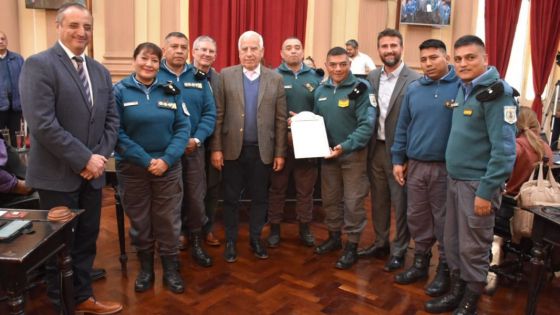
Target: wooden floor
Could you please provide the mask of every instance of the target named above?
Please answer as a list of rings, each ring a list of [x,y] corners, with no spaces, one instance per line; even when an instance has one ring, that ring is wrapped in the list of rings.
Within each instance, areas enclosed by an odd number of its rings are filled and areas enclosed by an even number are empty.
[[[282,226],[282,244],[278,249],[269,249],[269,260],[258,260],[249,252],[247,223],[242,224],[240,238],[238,244],[239,260],[231,265],[222,259],[223,247],[207,249],[214,258],[214,267],[204,268],[195,265],[187,252],[181,252],[181,258],[183,263],[182,274],[188,287],[184,294],[174,294],[163,288],[161,282],[161,266],[159,261],[156,266],[156,281],[154,289],[140,294],[133,292],[134,279],[139,266],[135,256],[129,246],[127,250],[129,257],[128,276],[121,273],[118,258],[118,248],[113,193],[108,187],[104,192],[104,205],[102,213],[101,231],[98,241],[98,253],[95,265],[107,269],[108,277],[93,284],[96,297],[101,300],[108,299],[119,301],[125,305],[122,314],[343,314],[424,314],[423,303],[430,298],[423,293],[424,283],[402,286],[393,283],[393,274],[382,271],[383,260],[360,260],[351,270],[341,271],[333,268],[338,254],[316,256],[312,249],[304,247],[298,242],[296,221],[290,221]],[[509,283],[501,286],[493,297],[486,296],[482,297],[479,314],[524,314],[527,290],[527,281],[516,284]],[[560,280],[556,279],[543,288],[537,314],[560,314]],[[27,298],[26,313],[32,315],[54,315],[44,291],[44,286],[39,286],[29,291]],[[325,240],[328,234],[322,223],[315,222],[312,229],[319,240]],[[362,245],[369,244],[372,239],[372,227],[368,223],[361,241]],[[215,229],[218,237],[223,240],[224,234],[222,226],[219,222]],[[0,314],[8,314],[6,303],[2,302],[0,306]],[[432,258],[431,277],[434,272],[436,260]],[[411,262],[411,250],[409,250],[407,265]],[[269,233],[267,227],[263,235]]]

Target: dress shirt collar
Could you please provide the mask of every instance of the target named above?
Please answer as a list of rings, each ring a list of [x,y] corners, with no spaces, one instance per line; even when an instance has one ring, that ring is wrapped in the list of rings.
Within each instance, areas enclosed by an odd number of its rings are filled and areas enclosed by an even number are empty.
[[[259,76],[260,78],[261,70],[261,65],[259,64],[255,69],[251,70],[249,70],[244,67],[243,68],[243,72],[248,78],[248,74],[250,71],[254,71],[256,75],[254,76],[253,80],[258,78]]]
[[[86,62],[85,53],[79,54],[81,55],[76,55],[68,48],[59,40],[60,41],[58,41],[61,46],[67,55],[74,64],[75,62],[72,57],[79,56],[83,59],[84,65]]]
[[[404,63],[401,59],[400,64],[393,72],[389,73],[388,74],[385,70],[385,66],[382,67],[381,71],[382,75],[384,75],[389,78],[394,77],[399,77],[399,76],[401,72],[404,67]]]
[[[0,54],[0,59],[5,59],[7,56],[8,51],[6,50],[7,51],[3,54]]]

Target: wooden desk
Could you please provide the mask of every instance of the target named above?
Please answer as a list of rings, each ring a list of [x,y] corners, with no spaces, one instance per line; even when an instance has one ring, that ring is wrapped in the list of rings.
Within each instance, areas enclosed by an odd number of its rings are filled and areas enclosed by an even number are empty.
[[[537,302],[539,293],[546,281],[547,271],[551,271],[551,265],[550,256],[552,251],[555,247],[560,249],[560,209],[547,207],[530,208],[529,211],[534,213],[533,233],[532,236],[533,243],[532,254],[533,258],[531,260],[532,268],[529,283],[529,291],[526,308],[526,314],[532,315],[536,313]]]
[[[0,243],[0,284],[6,289],[10,314],[19,315],[24,314],[24,294],[28,273],[42,264],[53,255],[57,253],[61,284],[61,308],[65,314],[74,314],[73,278],[72,262],[68,245],[73,238],[73,223],[83,210],[75,211],[76,215],[73,219],[64,223],[47,221],[48,210],[27,210],[13,209],[14,211],[25,212],[25,218],[8,218],[4,216],[0,218],[6,220],[23,219],[32,221],[34,233],[21,235],[10,242]]]

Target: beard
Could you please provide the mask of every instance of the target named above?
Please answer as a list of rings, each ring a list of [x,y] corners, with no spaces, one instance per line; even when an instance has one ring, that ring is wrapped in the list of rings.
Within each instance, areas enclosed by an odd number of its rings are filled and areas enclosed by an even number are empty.
[[[390,55],[394,57],[393,59],[388,59],[387,56],[381,56],[381,61],[382,59],[383,64],[389,67],[392,67],[398,64],[401,60],[401,54],[392,54]]]

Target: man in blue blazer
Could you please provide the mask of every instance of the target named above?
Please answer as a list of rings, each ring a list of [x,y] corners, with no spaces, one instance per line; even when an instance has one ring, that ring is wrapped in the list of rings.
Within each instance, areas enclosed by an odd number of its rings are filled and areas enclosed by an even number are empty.
[[[26,183],[39,192],[41,208],[48,209],[57,206],[66,206],[72,209],[85,209],[76,222],[73,244],[71,251],[74,279],[74,297],[77,312],[85,312],[93,314],[112,314],[121,310],[123,306],[118,303],[97,301],[93,296],[90,274],[96,252],[96,241],[99,231],[100,213],[105,163],[115,147],[119,120],[113,97],[110,74],[101,64],[83,54],[92,36],[92,17],[89,11],[80,4],[71,3],[61,6],[56,17],[58,41],[52,48],[32,56],[24,63],[20,80],[20,91],[23,114],[28,123],[31,136],[31,147],[26,178]],[[48,264],[47,273],[48,293],[55,306],[59,300],[57,275],[52,264]]]

